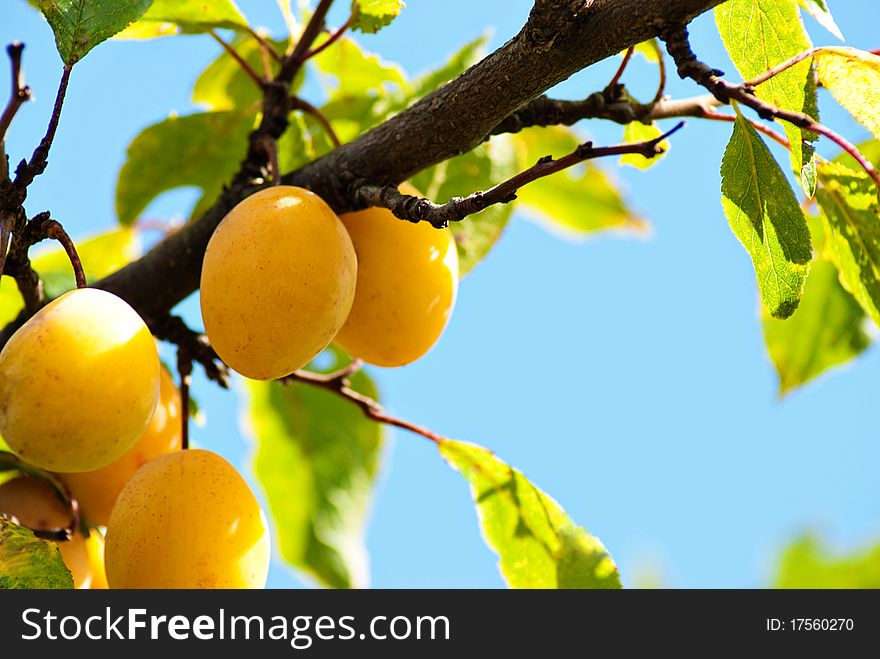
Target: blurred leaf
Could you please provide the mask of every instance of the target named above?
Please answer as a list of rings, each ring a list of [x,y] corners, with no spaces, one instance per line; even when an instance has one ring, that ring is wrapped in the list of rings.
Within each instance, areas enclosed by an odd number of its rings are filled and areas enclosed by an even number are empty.
[[[154,0],[148,11],[136,22],[123,31],[117,38],[124,39],[148,39],[156,37],[186,33],[201,33],[216,28],[223,28],[237,30],[246,30],[248,22],[232,0],[212,0],[208,3],[204,0]]]
[[[407,84],[405,73],[399,65],[382,60],[379,56],[364,49],[351,38],[343,37],[331,47],[321,52],[311,60],[320,72],[336,80],[335,90],[329,95],[342,94],[346,96],[377,95],[388,91],[396,86],[402,87]]]
[[[804,9],[821,25],[832,34],[840,40],[844,42],[844,38],[831,13],[825,0],[798,0],[798,4]]]
[[[827,254],[840,270],[842,284],[855,298],[876,324],[880,325],[880,220],[878,216],[877,191],[872,180],[861,170],[852,170],[835,163],[821,163],[818,169],[820,184],[816,197],[827,223]]]
[[[62,558],[57,545],[53,542],[35,537],[32,531],[17,525],[0,515],[0,590],[13,589],[73,589],[73,579]]]
[[[797,7],[793,0],[730,0],[714,8],[718,29],[731,60],[744,80],[753,78],[785,60],[812,47],[812,43],[804,27]],[[817,118],[816,87],[810,60],[806,59],[756,87],[756,95],[761,99],[784,109],[802,112]],[[800,179],[802,168],[813,160],[814,149],[811,144],[817,138],[816,134],[799,128],[786,122],[781,122],[791,145],[791,158],[794,171]]]
[[[37,0],[37,5],[46,18],[53,30],[58,51],[66,65],[71,65],[78,61],[95,46],[118,33],[144,13],[151,6],[151,0]]]
[[[638,121],[633,121],[625,125],[622,142],[627,144],[645,142],[659,137],[662,133],[656,123],[644,124]],[[669,140],[665,140],[659,144],[664,150],[663,154],[651,158],[647,158],[639,154],[626,154],[620,157],[620,165],[628,165],[643,170],[648,168],[660,161],[665,156],[669,149]]]
[[[352,11],[353,21],[351,29],[361,31],[365,33],[375,33],[392,22],[400,13],[405,6],[403,0],[352,0]]]
[[[512,136],[500,134],[472,151],[422,171],[410,181],[427,197],[441,204],[456,196],[464,196],[479,190],[485,190],[513,176],[518,170],[518,161]],[[499,204],[451,225],[458,249],[460,274],[464,275],[486,256],[503,231],[513,211],[511,204]]]
[[[88,281],[91,282],[109,275],[140,256],[141,250],[139,236],[132,227],[112,230],[87,239],[76,241],[77,250]],[[61,247],[50,243],[33,249],[31,256],[32,264],[43,280],[47,296],[53,298],[73,289],[76,285],[71,265],[66,253]],[[0,326],[4,326],[16,317],[23,306],[23,302],[16,286],[10,279],[4,279],[0,287]]]
[[[255,114],[244,111],[203,112],[181,117],[173,116],[144,130],[132,141],[127,150],[127,159],[119,173],[116,192],[116,211],[121,225],[130,225],[156,196],[167,190],[187,186],[195,186],[202,189],[205,197],[212,201],[238,169],[247,149],[247,137],[253,126]]]
[[[859,49],[844,47],[828,47],[817,51],[814,56],[817,74],[823,86],[827,88],[835,99],[876,137],[880,137],[880,57]]]
[[[738,114],[731,138],[725,151],[721,167],[722,183],[722,205],[734,233],[752,257],[763,304],[772,317],[787,318],[795,311],[801,297],[811,261],[810,235],[804,215],[786,178],[761,138],[748,122]]]
[[[598,231],[609,229],[617,229],[629,232],[644,232],[647,228],[647,222],[629,210],[612,180],[596,165],[590,162],[585,163],[529,184],[518,192],[517,207],[549,228],[572,238],[581,238]],[[520,147],[520,168],[533,166],[541,157],[550,155],[557,158],[574,151],[581,140],[571,128],[556,126],[544,128],[531,128],[514,135]]]
[[[650,39],[634,46],[634,53],[642,55],[649,63],[659,63],[660,55],[661,51],[657,43],[656,39]]]
[[[807,279],[802,300],[796,312],[788,320],[776,320],[763,311],[762,318],[765,341],[771,358],[778,373],[780,394],[784,394],[803,384],[832,367],[849,361],[868,347],[871,341],[865,330],[866,316],[857,302],[839,283],[839,272],[833,264],[825,260],[818,260],[813,263]]]
[[[583,528],[574,524],[557,502],[536,487],[519,472],[497,458],[484,447],[445,439],[439,446],[440,452],[453,468],[460,472],[470,484],[472,495],[477,505],[481,528],[486,542],[499,557],[499,569],[511,588],[549,588],[572,589],[621,587],[617,568],[602,543]]]
[[[223,49],[220,54],[199,76],[194,86],[192,99],[194,103],[201,104],[212,110],[246,109],[261,101],[263,95],[261,90],[232,56]],[[242,36],[233,40],[230,44],[255,72],[261,75],[264,69],[260,45],[252,36]],[[291,92],[295,93],[302,83],[305,70],[301,68],[291,87]],[[283,52],[286,44],[277,40],[267,39],[277,52]]]
[[[875,168],[880,169],[880,140],[876,139],[870,139],[857,145],[857,148],[867,160],[873,164]],[[857,170],[862,168],[857,162],[848,152],[841,152],[833,161],[849,168]]]
[[[781,559],[775,587],[779,588],[866,589],[880,589],[880,544],[874,546],[847,556],[835,556],[815,537],[807,536],[795,542],[786,549]]]
[[[255,471],[268,500],[282,555],[288,563],[310,575],[324,585],[337,588],[365,587],[369,582],[368,559],[365,543],[365,530],[382,444],[382,426],[366,418],[359,408],[335,394],[305,384],[283,385],[275,383],[249,381],[249,424],[257,440]],[[352,378],[352,385],[358,391],[375,399],[377,390],[365,373],[361,372]]]

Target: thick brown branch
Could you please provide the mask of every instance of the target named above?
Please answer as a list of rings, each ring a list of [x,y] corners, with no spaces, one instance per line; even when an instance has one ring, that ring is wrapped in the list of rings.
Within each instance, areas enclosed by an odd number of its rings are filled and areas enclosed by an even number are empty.
[[[548,156],[539,160],[535,165],[486,191],[477,192],[466,197],[456,197],[444,204],[439,205],[429,200],[401,193],[395,186],[366,186],[359,191],[367,205],[389,208],[396,217],[413,222],[426,221],[436,228],[443,228],[452,222],[456,222],[496,204],[508,203],[516,199],[516,193],[522,187],[541,178],[551,175],[590,159],[627,154],[639,154],[649,159],[664,153],[660,143],[685,125],[681,122],[667,132],[649,141],[596,148],[589,142],[579,145],[574,152],[557,159]]]
[[[655,36],[672,24],[683,24],[723,0],[592,0],[543,0],[537,3],[520,33],[477,65],[378,127],[316,161],[284,176],[281,182],[309,188],[327,201],[338,212],[353,210],[363,203],[355,193],[365,185],[395,185],[423,169],[475,148],[502,121],[521,106],[574,73],[639,42]],[[129,302],[145,319],[154,320],[167,314],[170,309],[198,288],[203,252],[216,226],[235,204],[265,185],[264,154],[255,137],[241,171],[205,215],[164,240],[137,261],[92,285],[113,292]],[[281,117],[263,116],[276,129],[286,126],[289,92],[288,85],[269,85]],[[25,314],[0,333],[0,346],[25,318]]]

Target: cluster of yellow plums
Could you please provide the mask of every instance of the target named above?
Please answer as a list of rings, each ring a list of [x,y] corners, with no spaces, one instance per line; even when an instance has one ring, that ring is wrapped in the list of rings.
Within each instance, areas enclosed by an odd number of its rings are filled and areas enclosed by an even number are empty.
[[[0,435],[20,460],[57,475],[78,503],[85,525],[59,548],[77,587],[146,588],[260,588],[266,584],[270,546],[265,516],[245,480],[223,457],[203,449],[181,449],[181,401],[173,380],[160,363],[154,340],[144,322],[126,302],[109,292],[82,287],[50,302],[15,333],[0,353]],[[374,208],[338,216],[320,197],[300,187],[275,186],[253,194],[235,207],[217,227],[206,250],[201,277],[201,309],[206,333],[221,359],[247,378],[272,381],[304,367],[333,341],[355,357],[379,366],[401,366],[422,357],[439,339],[451,314],[458,288],[458,260],[452,232],[397,220],[388,210]],[[0,511],[33,529],[67,528],[72,512],[49,483],[24,474],[0,484]]]

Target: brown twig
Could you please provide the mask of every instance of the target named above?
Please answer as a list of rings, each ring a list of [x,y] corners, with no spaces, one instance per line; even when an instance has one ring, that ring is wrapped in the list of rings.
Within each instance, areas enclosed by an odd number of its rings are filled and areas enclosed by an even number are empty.
[[[87,287],[87,283],[82,264],[73,241],[59,222],[51,219],[47,219],[42,222],[42,233],[47,237],[58,241],[62,246],[67,254],[74,272],[77,289]]]
[[[777,133],[761,122],[750,119],[746,119],[753,128],[771,138],[785,148],[790,150],[791,146],[787,138]],[[736,116],[708,111],[701,117],[706,119],[732,123],[736,121]]]
[[[189,358],[201,365],[207,378],[219,384],[223,388],[229,388],[230,371],[226,365],[217,355],[206,336],[191,330],[180,317],[169,314],[158,321],[150,323],[151,331],[156,338],[176,345],[185,350]]]
[[[289,384],[299,382],[325,389],[338,395],[359,407],[367,417],[377,422],[407,430],[424,437],[438,444],[444,441],[443,437],[428,429],[405,420],[388,415],[377,401],[362,394],[351,388],[350,378],[362,365],[361,361],[356,361],[346,367],[331,374],[320,374],[302,370],[298,371],[279,380],[282,384]]]
[[[267,40],[254,29],[248,26],[245,29],[259,44],[263,52],[268,54],[274,60],[279,63],[282,61],[282,57],[275,50],[271,43]]]
[[[880,189],[880,172],[848,140],[804,113],[781,109],[757,98],[752,88],[742,84],[733,84],[722,78],[722,72],[709,66],[697,59],[689,44],[687,27],[680,25],[666,31],[661,37],[666,42],[667,50],[677,65],[679,76],[683,78],[690,78],[706,88],[722,103],[728,103],[733,100],[753,109],[763,120],[783,120],[805,130],[823,135],[835,143],[854,158]]]
[[[325,131],[336,149],[341,145],[341,141],[333,128],[330,121],[317,107],[298,97],[291,97],[291,110],[301,110],[309,114],[317,120]]]
[[[262,89],[265,80],[255,72],[248,62],[229,44],[219,37],[214,30],[210,30],[209,34],[235,61],[239,66],[258,87]]]
[[[658,88],[652,101],[652,104],[657,104],[663,97],[667,80],[666,68],[664,59],[664,55],[656,39],[651,39],[650,43],[654,49],[658,60],[659,76]]]
[[[44,171],[48,163],[48,158],[59,123],[62,109],[73,65],[66,65],[63,70],[46,133],[26,164],[23,160],[16,170],[16,178],[15,183],[17,187],[24,188],[28,187],[32,181]]]
[[[14,117],[22,105],[30,99],[30,88],[25,84],[21,63],[24,44],[20,42],[15,42],[7,46],[7,52],[10,58],[12,73],[11,80],[12,84],[11,95],[7,105],[0,117],[0,180],[7,180],[8,174],[8,165],[4,145],[6,133]]]
[[[276,79],[281,82],[291,83],[304,62],[315,40],[322,31],[327,14],[333,4],[333,0],[320,0],[315,10],[298,41],[291,53],[283,58],[281,71]]]
[[[610,81],[606,86],[606,89],[615,87],[618,83],[628,64],[634,52],[634,46],[630,46],[626,51],[623,57],[623,59],[614,75]]]
[[[355,18],[355,14],[351,14],[344,24],[332,33],[327,40],[323,42],[319,45],[312,48],[301,57],[305,61],[317,55],[322,52],[338,40],[352,24]]]
[[[451,222],[457,222],[494,204],[508,203],[514,200],[519,189],[529,183],[561,171],[589,159],[633,153],[642,155],[646,158],[652,158],[664,152],[659,144],[684,126],[683,120],[665,133],[649,141],[596,148],[591,141],[580,145],[572,153],[557,159],[548,156],[541,159],[533,166],[486,191],[477,192],[467,197],[456,197],[444,204],[439,205],[427,199],[404,194],[393,186],[364,186],[358,190],[361,199],[366,205],[387,207],[396,217],[414,222],[426,221],[436,228],[445,228]]]
[[[189,448],[189,423],[190,391],[193,360],[192,356],[184,345],[179,345],[177,353],[177,368],[180,380],[179,388],[179,392],[181,403],[181,447],[184,451]]]
[[[802,52],[786,60],[767,70],[756,77],[742,83],[744,87],[751,88],[763,83],[802,61],[813,56],[817,51],[822,50],[819,46]]]

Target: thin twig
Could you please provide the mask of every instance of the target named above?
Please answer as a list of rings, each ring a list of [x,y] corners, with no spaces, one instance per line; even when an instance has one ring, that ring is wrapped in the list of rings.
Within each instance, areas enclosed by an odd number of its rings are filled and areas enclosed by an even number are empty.
[[[82,265],[74,243],[61,224],[55,220],[48,219],[42,222],[42,230],[45,236],[58,241],[64,249],[71,263],[74,273],[77,288],[84,288],[88,286]]]
[[[262,89],[265,80],[257,74],[250,65],[233,47],[218,36],[214,30],[210,30],[209,34],[236,62],[240,67],[257,86]]]
[[[630,46],[626,51],[623,57],[623,59],[617,70],[611,80],[606,86],[606,88],[611,88],[617,85],[629,62],[634,52],[634,46]]]
[[[63,69],[52,112],[46,132],[40,143],[34,151],[30,160],[25,164],[23,160],[16,171],[16,186],[24,188],[28,187],[32,181],[44,171],[48,163],[48,158],[59,123],[62,109],[73,65],[66,65]]]
[[[650,42],[655,51],[657,57],[659,72],[659,77],[658,88],[652,101],[652,105],[658,103],[663,97],[665,89],[667,78],[664,55],[656,39],[651,39]]]
[[[457,197],[440,206],[429,200],[401,193],[396,187],[367,185],[358,190],[360,201],[366,205],[387,207],[396,217],[414,222],[426,221],[436,228],[444,228],[451,222],[457,222],[494,204],[508,203],[514,200],[519,189],[529,183],[564,170],[589,159],[633,153],[642,155],[646,158],[652,158],[664,152],[659,144],[684,126],[683,120],[666,133],[648,141],[604,147],[596,147],[590,142],[579,145],[573,152],[558,159],[549,156],[542,158],[533,166],[486,191],[477,192],[467,197]]]
[[[21,63],[24,44],[20,42],[15,42],[7,46],[7,52],[10,59],[12,72],[11,81],[11,94],[8,103],[0,117],[0,162],[0,180],[7,180],[8,168],[4,145],[6,133],[14,117],[21,106],[30,99],[30,88],[25,84]]]
[[[189,424],[190,390],[193,358],[185,346],[179,345],[177,353],[177,367],[180,378],[179,391],[181,403],[181,447],[184,451],[189,448]]]
[[[761,122],[750,119],[746,119],[753,128],[771,138],[785,148],[790,150],[791,146],[787,138],[780,135]],[[736,116],[707,111],[702,117],[706,119],[732,123],[736,121]]]
[[[367,417],[377,422],[407,430],[424,437],[438,444],[444,441],[443,437],[428,429],[405,420],[388,415],[378,402],[352,389],[349,379],[354,372],[361,367],[361,363],[357,361],[337,372],[325,375],[303,370],[298,371],[279,380],[283,384],[290,384],[296,382],[312,385],[332,392],[358,406]]]
[[[273,58],[275,61],[280,63],[282,61],[282,57],[275,50],[271,43],[255,30],[248,25],[245,30],[257,41],[263,51]]]
[[[852,156],[880,189],[880,173],[867,158],[865,158],[851,142],[806,114],[782,109],[758,99],[754,94],[752,88],[742,84],[732,84],[721,77],[722,72],[709,66],[697,59],[689,44],[687,27],[677,26],[660,35],[666,43],[668,51],[677,65],[679,77],[692,79],[712,92],[719,101],[726,103],[734,100],[756,111],[761,118],[767,120],[783,120],[802,129],[823,135],[835,143]]]
[[[762,73],[756,77],[742,83],[746,88],[752,88],[765,82],[782,72],[804,60],[813,56],[818,51],[823,49],[819,47],[815,47],[797,54],[789,59],[782,62]]]
[[[166,314],[162,319],[148,323],[154,336],[159,339],[176,345],[180,348],[185,349],[190,359],[200,364],[208,378],[218,384],[223,388],[228,388],[230,374],[228,366],[219,358],[205,335],[196,332],[188,327],[180,317]]]
[[[341,141],[333,128],[330,121],[317,107],[298,97],[291,97],[291,110],[301,110],[309,114],[316,119],[325,131],[336,149],[341,145]]]
[[[305,61],[319,54],[338,40],[354,22],[355,15],[352,13],[344,24],[331,34],[329,38],[318,46],[314,47],[303,55],[302,58]]]
[[[328,12],[333,4],[333,0],[320,0],[315,10],[292,52],[283,58],[281,71],[277,77],[278,82],[285,82],[289,84],[294,78],[304,62],[307,55],[315,40],[322,30]]]

